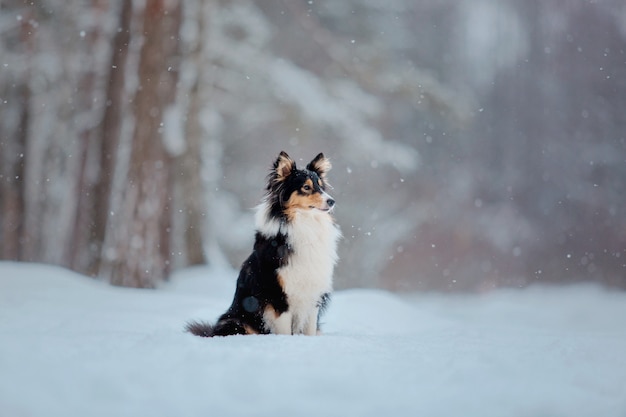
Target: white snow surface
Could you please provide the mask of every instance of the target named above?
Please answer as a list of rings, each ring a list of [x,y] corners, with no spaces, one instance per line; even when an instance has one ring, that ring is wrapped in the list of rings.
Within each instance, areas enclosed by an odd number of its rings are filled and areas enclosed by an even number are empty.
[[[378,290],[348,290],[335,293],[325,318],[324,333],[318,337],[265,335],[200,338],[182,331],[187,319],[215,320],[230,304],[237,272],[194,267],[175,274],[173,281],[158,290],[120,289],[52,266],[0,262],[0,415],[4,417],[57,416],[412,416],[615,416],[626,417],[626,294],[588,285],[564,287],[533,287],[523,290],[501,290],[481,295],[396,295]]]

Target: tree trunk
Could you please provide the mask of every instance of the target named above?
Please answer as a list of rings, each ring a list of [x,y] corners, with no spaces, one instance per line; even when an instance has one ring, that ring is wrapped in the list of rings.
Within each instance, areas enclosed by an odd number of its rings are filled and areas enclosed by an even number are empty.
[[[116,156],[118,149],[122,127],[123,110],[125,109],[125,76],[129,47],[131,38],[130,31],[132,16],[132,0],[123,0],[118,23],[118,30],[114,38],[106,90],[106,103],[99,134],[99,165],[100,171],[94,194],[93,220],[94,226],[91,236],[91,244],[99,256],[93,259],[93,264],[88,268],[94,273],[100,270],[100,264],[104,255],[103,250],[111,209],[111,195],[113,188],[114,171],[119,167]]]
[[[79,80],[78,86],[79,92],[76,96],[77,107],[82,114],[82,118],[91,122],[79,125],[77,132],[77,151],[79,163],[77,180],[75,188],[77,208],[67,256],[67,261],[63,264],[78,272],[93,275],[97,272],[91,268],[95,259],[99,258],[100,254],[99,246],[93,244],[93,236],[96,226],[94,214],[98,195],[99,178],[101,171],[99,160],[100,149],[103,139],[98,130],[97,125],[103,112],[106,112],[106,105],[99,104],[110,95],[105,89],[108,85],[102,81],[107,73],[105,65],[109,63],[107,59],[94,59],[85,68]],[[110,37],[102,23],[94,26],[83,37],[90,51],[108,51]],[[104,0],[92,0],[91,8],[93,15],[97,17],[97,21],[103,21],[108,12],[108,6]],[[105,50],[100,45],[107,45]],[[99,55],[105,57],[105,53]]]
[[[23,215],[25,207],[24,198],[24,169],[26,149],[26,134],[29,114],[28,110],[29,92],[27,86],[22,86],[14,99],[20,112],[18,126],[3,139],[0,139],[0,161],[1,165],[0,178],[0,217],[2,221],[0,225],[0,259],[21,260],[23,255],[21,245],[23,238]]]
[[[181,5],[179,1],[147,0],[143,18],[143,29],[144,43],[141,50],[139,65],[139,85],[134,103],[135,127],[132,140],[129,170],[120,216],[114,217],[118,223],[115,244],[116,255],[110,279],[112,284],[135,287],[152,287],[167,277],[170,260],[169,242],[170,220],[170,178],[171,158],[167,153],[162,140],[162,127],[164,110],[174,101],[177,78],[177,68],[178,36],[181,17]]]
[[[11,66],[12,71],[5,71],[0,81],[0,94],[4,99],[0,104],[0,259],[16,260],[25,260],[24,245],[28,239],[24,227],[25,220],[24,215],[26,209],[25,196],[25,166],[27,159],[27,138],[31,115],[30,110],[31,92],[29,84],[30,71],[29,64],[33,54],[34,32],[28,22],[32,17],[33,9],[25,5],[14,2],[6,6],[16,8],[22,16],[26,17],[19,25],[19,29],[15,33],[15,40],[7,36],[5,45],[0,45],[2,49],[7,48],[5,59],[13,64],[13,58],[22,55],[28,57],[23,65]]]
[[[179,188],[185,213],[182,233],[183,237],[183,251],[186,255],[182,266],[202,264],[207,262],[204,245],[204,229],[207,219],[206,192],[202,179],[203,152],[202,141],[207,138],[203,133],[200,117],[202,113],[204,87],[202,83],[206,69],[202,67],[205,63],[203,52],[204,44],[207,35],[205,31],[206,25],[205,4],[201,1],[188,2],[186,19],[191,19],[198,29],[198,38],[194,40],[186,62],[195,69],[191,72],[196,76],[186,85],[181,86],[179,98],[187,100],[185,139],[186,146],[184,152],[176,158],[177,175],[183,180],[177,183]]]

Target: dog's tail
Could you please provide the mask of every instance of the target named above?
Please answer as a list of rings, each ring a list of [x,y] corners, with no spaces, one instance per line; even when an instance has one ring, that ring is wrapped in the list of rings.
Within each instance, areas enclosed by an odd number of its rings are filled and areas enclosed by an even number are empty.
[[[188,322],[185,328],[186,330],[194,335],[204,337],[213,337],[215,334],[215,327],[209,323],[205,322],[191,321],[193,322]]]
[[[192,321],[187,323],[186,327],[186,331],[198,336],[204,337],[225,336],[240,334],[258,334],[264,332],[260,330],[256,330],[251,326],[244,323],[240,318],[230,317],[225,314],[219,319],[215,325],[204,322]]]

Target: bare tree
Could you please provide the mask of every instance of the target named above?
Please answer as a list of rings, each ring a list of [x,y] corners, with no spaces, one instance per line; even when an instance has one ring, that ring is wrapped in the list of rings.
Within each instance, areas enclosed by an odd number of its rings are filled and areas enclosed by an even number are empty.
[[[137,287],[151,287],[168,276],[170,260],[170,251],[171,159],[166,150],[162,139],[163,117],[165,110],[174,100],[177,77],[178,57],[178,35],[181,18],[181,5],[180,1],[148,0],[145,7],[142,30],[144,41],[140,54],[139,69],[139,84],[134,102],[135,127],[132,139],[129,170],[120,213],[112,218],[115,223],[115,256],[109,279],[112,284]]]
[[[125,99],[128,95],[125,86],[127,63],[131,37],[132,5],[132,0],[123,0],[119,14],[116,31],[113,41],[106,90],[106,98],[103,118],[98,130],[99,140],[98,160],[99,167],[98,178],[94,188],[94,204],[90,212],[92,216],[93,222],[90,244],[97,255],[93,257],[89,270],[94,274],[99,271],[101,261],[103,256],[105,237],[111,211],[111,195],[113,187],[114,172],[119,165],[116,157],[122,132],[122,121],[127,104]]]
[[[16,68],[11,67],[0,81],[0,96],[4,98],[0,103],[0,259],[23,260],[24,227],[25,195],[24,177],[26,158],[26,141],[30,115],[29,106],[31,93],[28,84],[28,63],[32,56],[33,36],[28,19],[14,22],[13,37],[6,36],[0,46],[3,56],[13,58],[12,63],[17,63]],[[24,7],[19,9],[28,17],[30,11]]]

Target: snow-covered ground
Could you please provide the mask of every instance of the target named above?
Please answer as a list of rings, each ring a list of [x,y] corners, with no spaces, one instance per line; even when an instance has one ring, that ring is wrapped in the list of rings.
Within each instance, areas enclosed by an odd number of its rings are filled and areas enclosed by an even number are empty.
[[[208,339],[195,337],[183,332],[186,319],[215,319],[230,303],[236,273],[195,267],[178,273],[170,284],[157,291],[115,288],[55,267],[30,264],[0,263],[0,417],[54,416],[343,416],[564,416],[626,417],[626,294],[610,292],[588,285],[560,288],[536,287],[524,290],[503,290],[479,296],[414,295],[401,297],[377,290],[351,290],[336,293],[326,317],[323,336],[241,336]]]

